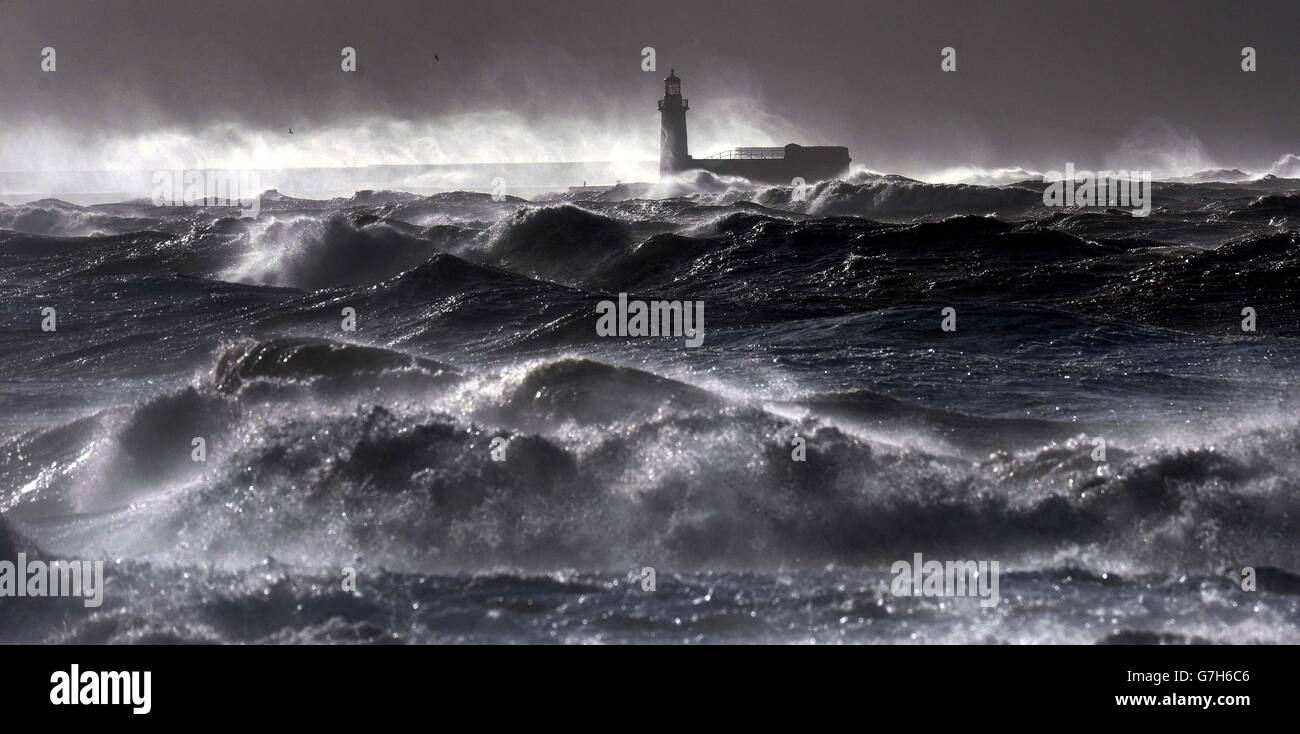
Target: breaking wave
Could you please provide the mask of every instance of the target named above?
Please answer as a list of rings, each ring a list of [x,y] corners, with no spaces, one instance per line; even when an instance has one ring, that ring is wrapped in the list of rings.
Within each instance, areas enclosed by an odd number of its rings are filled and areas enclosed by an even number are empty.
[[[260,285],[285,286],[311,290],[349,285],[376,283],[417,266],[450,244],[447,237],[428,237],[419,229],[401,222],[385,220],[372,216],[353,216],[335,214],[323,219],[301,218],[284,221],[275,219],[252,232],[250,253],[226,276],[233,281]]]

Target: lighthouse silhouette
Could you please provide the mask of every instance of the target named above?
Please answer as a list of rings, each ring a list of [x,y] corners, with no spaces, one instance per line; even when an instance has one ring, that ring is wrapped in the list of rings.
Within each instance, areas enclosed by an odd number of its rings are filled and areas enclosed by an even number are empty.
[[[664,83],[664,97],[658,101],[661,121],[660,177],[665,177],[686,170],[701,170],[720,175],[744,178],[752,182],[779,185],[796,185],[835,178],[846,174],[851,161],[845,146],[804,146],[791,143],[781,147],[740,147],[703,158],[693,158],[689,155],[686,118],[690,103],[682,97],[681,80],[672,68]]]
[[[687,141],[686,113],[689,108],[689,101],[682,98],[681,91],[681,79],[675,75],[675,69],[670,69],[670,75],[664,80],[665,88],[663,99],[659,100],[658,107],[661,113],[661,135],[660,172],[661,176],[688,168],[690,164]]]

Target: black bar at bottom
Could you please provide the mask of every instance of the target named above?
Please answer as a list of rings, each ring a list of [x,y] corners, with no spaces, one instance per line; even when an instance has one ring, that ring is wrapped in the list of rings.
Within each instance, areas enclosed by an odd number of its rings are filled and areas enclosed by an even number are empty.
[[[66,647],[0,646],[0,704],[11,722],[26,714],[39,721],[120,719],[124,724],[295,721],[393,723],[407,716],[435,727],[450,724],[453,710],[490,719],[545,717],[564,711],[623,713],[648,723],[669,708],[711,707],[719,715],[762,718],[767,710],[813,717],[895,712],[907,720],[958,723],[1028,714],[1101,716],[1118,720],[1140,715],[1195,717],[1228,714],[1238,718],[1292,713],[1295,649],[1287,647],[1004,647],[982,646],[922,647],[383,647]],[[134,714],[134,704],[90,704],[93,692],[121,684],[123,676],[99,676],[100,672],[149,672],[148,713]],[[61,672],[69,681],[75,666],[83,691],[55,691]],[[143,675],[121,698],[142,692]]]

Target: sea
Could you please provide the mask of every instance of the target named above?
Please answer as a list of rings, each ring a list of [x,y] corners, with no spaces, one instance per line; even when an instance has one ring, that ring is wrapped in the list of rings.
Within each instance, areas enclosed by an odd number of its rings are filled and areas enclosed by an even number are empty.
[[[104,596],[97,607],[76,596],[0,596],[0,643],[808,643],[935,644],[1300,643],[1300,180],[1267,176],[1231,183],[1154,183],[1148,217],[1120,207],[1047,207],[1041,181],[992,186],[934,183],[865,171],[804,187],[764,187],[707,175],[524,198],[499,193],[370,191],[324,200],[266,191],[252,216],[227,202],[160,205],[148,198],[84,206],[52,198],[0,205],[0,557],[104,562]],[[702,339],[696,346],[668,327],[655,336],[601,335],[597,309],[620,300],[703,305]],[[997,564],[996,604],[963,593],[898,593],[898,566],[924,560]]]

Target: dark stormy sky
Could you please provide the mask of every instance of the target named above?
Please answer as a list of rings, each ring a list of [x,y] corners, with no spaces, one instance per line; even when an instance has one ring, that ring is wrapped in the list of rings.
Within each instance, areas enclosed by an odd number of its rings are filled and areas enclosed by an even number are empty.
[[[1286,154],[1300,153],[1300,2],[1290,0],[1133,2],[788,0],[586,0],[417,2],[413,0],[78,0],[0,0],[0,171],[226,166],[264,167],[512,160],[637,160],[657,157],[658,119],[655,104],[669,67],[677,67],[690,101],[691,153],[700,157],[732,146],[795,143],[847,144],[855,162],[876,170],[939,178],[961,177],[954,169],[1101,167],[1152,169],[1159,175],[1220,166],[1266,171]],[[340,71],[340,48],[357,49],[358,73]],[[957,48],[957,72],[940,72],[940,48]],[[1241,47],[1257,49],[1258,72],[1241,71]],[[656,48],[658,71],[641,71],[641,48]],[[41,72],[41,48],[57,51],[57,72]]]

